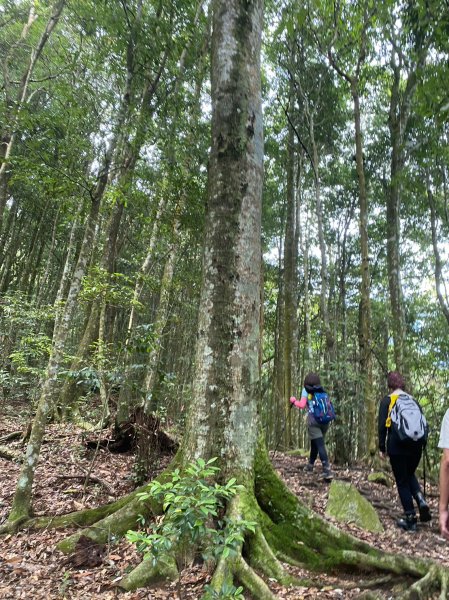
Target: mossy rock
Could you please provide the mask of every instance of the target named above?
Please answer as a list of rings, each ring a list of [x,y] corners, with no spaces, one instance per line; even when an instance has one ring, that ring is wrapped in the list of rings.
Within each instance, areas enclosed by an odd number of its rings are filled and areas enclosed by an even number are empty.
[[[392,487],[393,483],[391,479],[386,473],[382,472],[373,472],[368,475],[368,481],[379,484],[379,485],[383,485],[387,487]]]
[[[383,532],[384,530],[376,511],[373,507],[358,491],[355,486],[350,483],[334,480],[331,485],[329,491],[328,501],[326,509],[326,515],[334,518],[338,521],[344,523],[354,523],[362,529],[373,532]]]

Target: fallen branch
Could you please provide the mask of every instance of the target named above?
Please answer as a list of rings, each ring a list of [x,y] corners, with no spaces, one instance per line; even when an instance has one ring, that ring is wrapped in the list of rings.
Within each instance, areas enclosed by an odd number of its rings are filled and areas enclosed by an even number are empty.
[[[87,480],[89,482],[98,484],[105,488],[109,495],[115,496],[114,492],[110,485],[97,477],[90,475],[59,475],[55,478],[60,479],[73,479],[78,480],[83,482]]]
[[[17,462],[21,462],[22,460],[22,453],[20,452],[14,451],[4,446],[0,446],[0,457],[10,461]]]
[[[0,438],[0,443],[8,442],[9,441],[20,438],[22,435],[22,430],[18,431],[15,431],[8,434]]]

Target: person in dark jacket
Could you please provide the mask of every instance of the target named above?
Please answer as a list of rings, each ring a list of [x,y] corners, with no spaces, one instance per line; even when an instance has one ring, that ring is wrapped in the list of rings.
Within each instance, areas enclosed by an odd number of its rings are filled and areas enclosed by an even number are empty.
[[[317,423],[310,409],[309,409],[307,417],[308,434],[311,445],[309,460],[305,467],[305,471],[312,472],[314,469],[314,463],[319,455],[322,465],[322,471],[321,478],[327,481],[331,480],[333,477],[325,444],[325,436],[330,423],[324,424]],[[308,373],[304,380],[304,388],[301,394],[301,399],[299,400],[292,396],[289,401],[297,407],[302,409],[309,408],[308,402],[309,394],[313,395],[316,392],[326,392],[321,385],[319,374],[314,373]]]
[[[414,503],[415,499],[419,511],[420,521],[427,522],[431,520],[430,510],[423,495],[415,473],[421,458],[425,441],[401,440],[393,427],[387,427],[387,421],[391,399],[391,395],[405,393],[405,380],[399,372],[394,371],[387,374],[387,382],[389,393],[380,402],[378,418],[379,450],[382,456],[388,455],[402,506],[404,510],[404,516],[397,520],[397,525],[402,529],[408,531],[416,531],[417,520]]]

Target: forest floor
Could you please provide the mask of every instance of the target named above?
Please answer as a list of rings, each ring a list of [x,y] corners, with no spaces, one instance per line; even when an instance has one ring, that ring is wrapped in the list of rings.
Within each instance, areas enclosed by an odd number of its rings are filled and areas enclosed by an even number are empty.
[[[77,568],[54,547],[58,541],[68,535],[67,531],[46,530],[40,531],[22,531],[17,534],[2,537],[0,548],[0,599],[30,599],[37,600],[58,599],[107,600],[115,598],[126,600],[137,600],[149,598],[156,600],[176,599],[180,597],[175,584],[154,589],[123,593],[116,587],[117,581],[141,560],[134,546],[123,539],[111,542],[106,549],[100,565],[92,568]],[[100,450],[92,467],[94,451],[85,449],[86,432],[71,425],[49,425],[45,438],[35,479],[34,508],[37,515],[59,514],[95,506],[112,501],[133,490],[131,472],[134,457],[130,454],[112,454],[105,450]],[[434,518],[430,524],[419,524],[417,534],[403,532],[395,527],[394,521],[401,514],[395,489],[368,482],[369,470],[361,467],[341,468],[334,468],[336,478],[352,482],[375,506],[385,529],[385,533],[369,533],[351,525],[334,524],[378,548],[394,553],[427,557],[449,567],[449,545],[439,536],[437,514],[438,489],[435,485],[427,485],[427,496]],[[286,588],[270,582],[271,589],[280,599],[289,600],[334,598],[338,599],[357,598],[362,592],[360,575],[347,576],[319,575],[297,569],[289,568],[297,577],[310,577],[317,585],[307,588]],[[319,480],[317,474],[302,473],[306,459],[277,452],[272,458],[275,466],[291,490],[316,512],[324,516],[329,484]],[[20,465],[16,462],[0,458],[0,524],[5,521],[12,501]],[[210,576],[199,565],[182,571],[180,586],[183,600],[199,599]],[[3,407],[0,423],[0,439],[21,427],[19,411]],[[380,598],[390,599],[395,597],[388,584],[383,587],[374,587]],[[0,442],[2,448],[19,452],[23,450],[19,440]],[[85,474],[91,469],[92,479],[85,488]]]

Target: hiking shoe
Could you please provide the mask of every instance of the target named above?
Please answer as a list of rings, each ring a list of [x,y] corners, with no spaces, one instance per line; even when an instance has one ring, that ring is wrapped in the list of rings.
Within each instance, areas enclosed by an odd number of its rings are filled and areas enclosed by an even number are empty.
[[[423,522],[429,522],[432,518],[429,507],[422,493],[418,491],[414,496],[416,502],[418,506],[420,521]]]
[[[310,463],[308,463],[304,466],[303,471],[306,472],[313,472],[314,470],[314,465]]]
[[[400,528],[405,531],[416,532],[417,530],[417,520],[416,515],[412,514],[407,514],[402,517],[396,521],[396,525]]]
[[[320,479],[324,480],[325,481],[331,481],[333,478],[333,474],[331,470],[329,469],[324,469],[321,475],[320,474]]]

